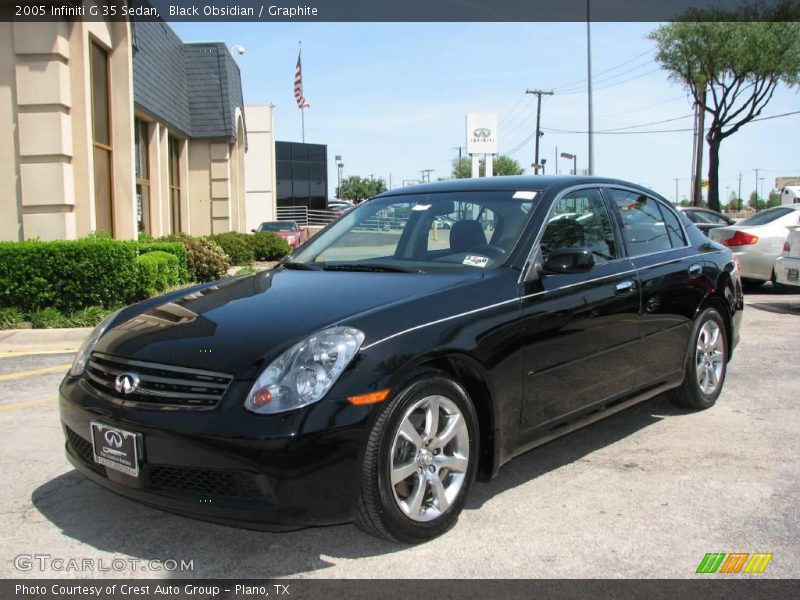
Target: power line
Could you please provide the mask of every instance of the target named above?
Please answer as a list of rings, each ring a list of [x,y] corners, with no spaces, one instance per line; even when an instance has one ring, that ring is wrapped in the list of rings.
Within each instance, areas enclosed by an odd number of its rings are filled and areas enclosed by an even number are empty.
[[[615,66],[598,73],[594,76],[600,76],[615,70],[637,60],[642,57],[652,52],[652,50],[648,50]],[[574,86],[577,84],[586,84],[588,81],[587,77],[573,82],[554,87],[552,91],[557,91]]]
[[[595,133],[614,135],[631,135],[657,133],[669,133],[694,131],[694,128],[681,128],[679,129],[666,129],[656,130],[636,131],[606,130],[595,131]],[[753,119],[749,122],[758,122],[800,114],[800,110]],[[543,128],[544,131],[555,133],[570,134],[585,134],[589,132],[585,131]],[[635,125],[628,128],[638,127],[643,125]],[[677,120],[686,116],[669,120]]]
[[[597,79],[593,79],[593,83],[605,83],[621,77],[627,76],[636,71],[645,67],[652,66],[653,62],[649,60],[625,71]],[[575,86],[558,92],[561,94],[570,94],[581,93],[588,88],[588,81],[583,85]]]

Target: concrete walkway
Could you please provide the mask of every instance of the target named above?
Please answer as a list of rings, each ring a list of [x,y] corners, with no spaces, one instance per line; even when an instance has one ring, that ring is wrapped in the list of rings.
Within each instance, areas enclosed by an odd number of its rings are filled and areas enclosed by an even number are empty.
[[[38,353],[76,351],[85,338],[91,333],[92,328],[61,328],[57,329],[24,329],[0,330],[0,355],[5,354],[28,353],[34,352]]]

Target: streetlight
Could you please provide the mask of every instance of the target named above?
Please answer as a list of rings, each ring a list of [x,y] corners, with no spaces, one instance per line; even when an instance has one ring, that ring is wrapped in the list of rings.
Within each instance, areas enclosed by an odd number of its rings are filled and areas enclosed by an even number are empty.
[[[577,155],[575,154],[571,154],[566,152],[562,152],[560,155],[561,157],[569,160],[573,160],[573,170],[572,174],[577,176]]]
[[[343,164],[341,155],[336,155],[335,160],[338,171],[338,183],[337,194],[340,193],[340,188],[341,188],[343,168],[344,164]]]

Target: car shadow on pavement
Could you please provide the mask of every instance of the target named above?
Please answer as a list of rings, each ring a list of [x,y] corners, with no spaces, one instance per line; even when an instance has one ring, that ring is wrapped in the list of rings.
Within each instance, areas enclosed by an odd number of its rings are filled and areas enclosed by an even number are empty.
[[[193,560],[192,570],[146,572],[138,574],[172,578],[274,578],[311,572],[331,567],[341,559],[363,558],[405,551],[407,546],[388,542],[366,535],[352,525],[312,528],[292,532],[276,533],[246,530],[192,520],[145,506],[116,495],[91,482],[73,470],[44,483],[33,492],[31,499],[37,510],[66,536],[103,553],[109,553],[106,564],[118,557],[131,557],[143,562],[135,570],[141,571],[147,561]],[[661,396],[584,429],[554,441],[516,459],[504,467],[495,480],[473,486],[466,509],[477,509],[494,496],[571,463],[659,421],[666,416],[689,413],[674,406]],[[98,556],[88,548],[85,554],[74,558]],[[86,576],[108,575],[93,573]]]
[[[594,452],[624,439],[638,431],[659,422],[664,418],[689,414],[696,412],[675,406],[665,396],[661,395],[616,414],[536,448],[514,459],[502,467],[497,477],[491,481],[475,485],[472,489],[466,505],[467,510],[479,508],[487,501],[504,492],[555,470],[582,459]],[[631,463],[626,462],[620,468],[633,468]]]

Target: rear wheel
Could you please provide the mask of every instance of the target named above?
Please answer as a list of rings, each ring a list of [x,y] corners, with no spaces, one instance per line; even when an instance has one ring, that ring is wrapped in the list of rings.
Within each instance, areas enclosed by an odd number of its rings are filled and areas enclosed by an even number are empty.
[[[713,406],[722,390],[726,374],[728,350],[727,345],[727,333],[725,321],[715,308],[706,308],[698,318],[695,325],[683,384],[668,393],[670,400],[677,405],[688,408],[703,409]]]
[[[366,532],[376,536],[407,543],[424,542],[445,532],[455,524],[475,477],[478,458],[478,431],[475,410],[464,389],[448,376],[437,374],[425,374],[413,380],[386,406],[378,417],[369,438],[362,470],[362,489],[354,523]]]

